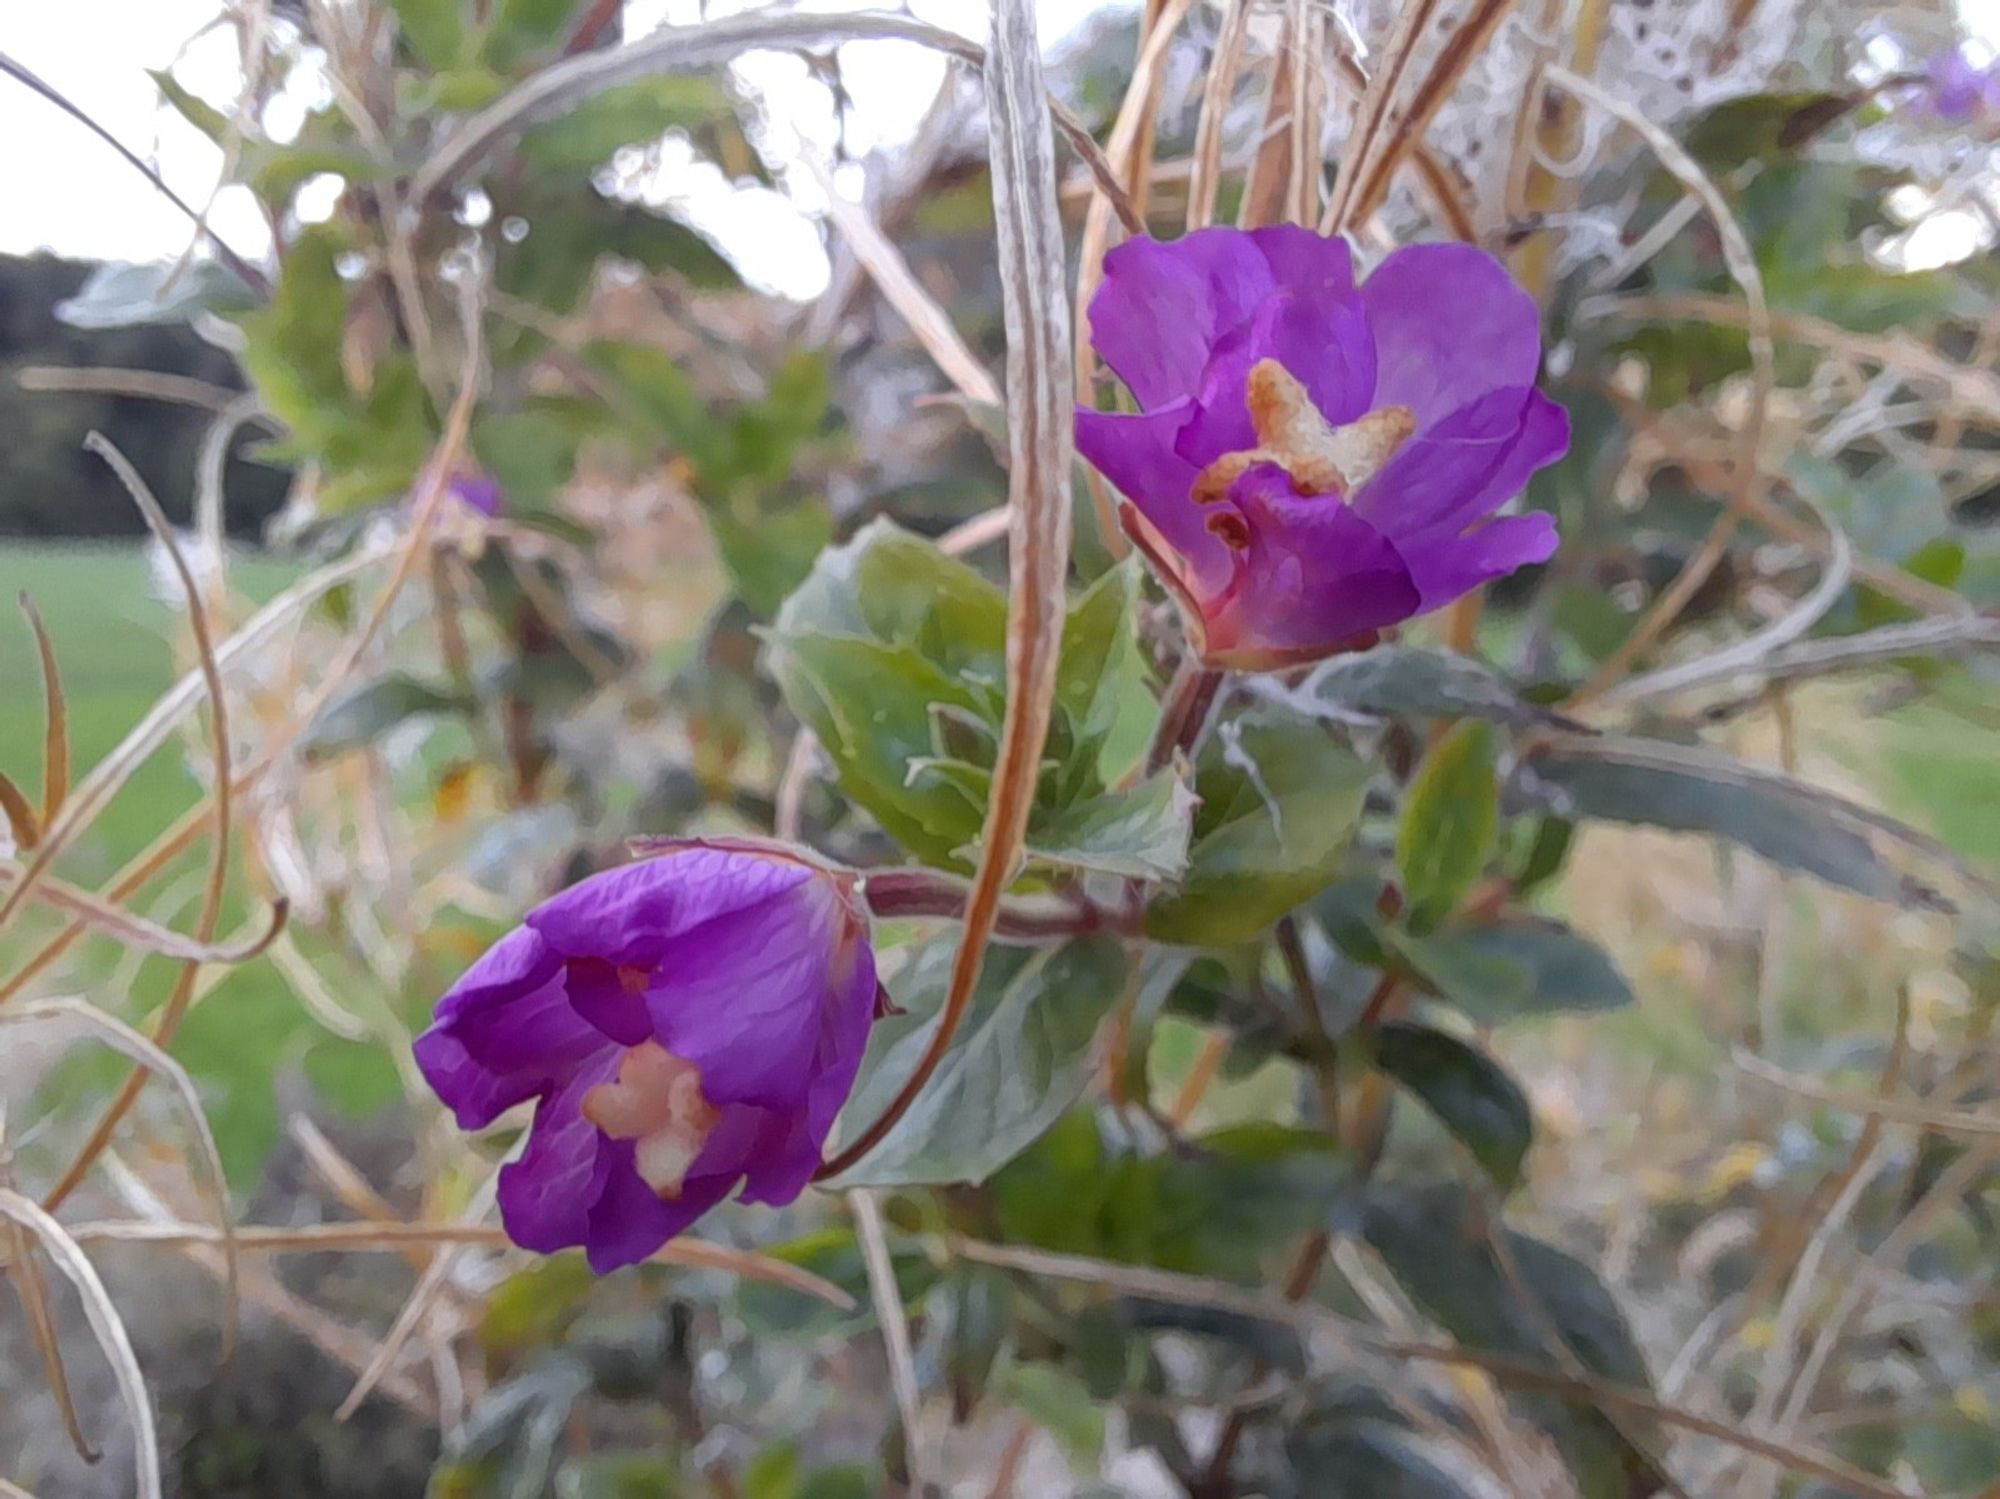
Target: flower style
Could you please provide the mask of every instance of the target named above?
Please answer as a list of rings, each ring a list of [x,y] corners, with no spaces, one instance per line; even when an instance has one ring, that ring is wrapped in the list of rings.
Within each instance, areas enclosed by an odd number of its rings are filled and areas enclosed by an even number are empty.
[[[1470,246],[1430,244],[1399,248],[1357,287],[1346,241],[1282,225],[1258,230],[1205,229],[1168,243],[1138,238],[1111,251],[1089,313],[1094,347],[1138,399],[1137,416],[1078,410],[1076,446],[1128,499],[1122,523],[1184,606],[1194,644],[1208,665],[1266,671],[1372,644],[1380,629],[1447,603],[1486,581],[1553,554],[1558,536],[1546,513],[1489,520],[1541,468],[1566,452],[1570,431],[1564,410],[1533,387],[1540,365],[1539,310],[1494,258]]]
[[[875,964],[853,878],[775,847],[690,843],[584,880],[536,908],[452,986],[414,1050],[424,1076],[464,1129],[481,1129],[516,1104],[536,1100],[527,1148],[500,1173],[499,1200],[506,1231],[521,1246],[546,1253],[582,1244],[599,1273],[642,1260],[741,1186],[744,1201],[783,1205],[795,1199],[814,1175],[831,1125],[851,1090],[878,1003]]]

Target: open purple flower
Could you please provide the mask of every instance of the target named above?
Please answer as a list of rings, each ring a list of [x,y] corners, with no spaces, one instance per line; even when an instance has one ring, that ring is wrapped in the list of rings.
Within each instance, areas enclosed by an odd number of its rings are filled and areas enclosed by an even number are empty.
[[[1185,608],[1195,646],[1208,664],[1255,670],[1294,665],[1371,643],[1380,629],[1448,603],[1481,583],[1552,555],[1558,538],[1546,513],[1488,519],[1569,445],[1567,414],[1533,387],[1540,365],[1539,310],[1494,258],[1470,246],[1431,244],[1399,248],[1357,287],[1346,242],[1289,225],[1248,231],[1208,228],[1170,243],[1138,238],[1112,250],[1089,314],[1095,348],[1137,397],[1140,415],[1078,411],[1077,448],[1128,498],[1122,521]]]
[[[422,1073],[465,1130],[483,1128],[512,1106],[536,1100],[527,1148],[500,1173],[499,1203],[510,1238],[543,1253],[581,1245],[600,1273],[642,1260],[738,1188],[744,1201],[781,1204],[794,1200],[814,1175],[831,1125],[851,1090],[877,1004],[875,965],[853,879],[773,847],[691,844],[588,878],[538,907],[452,986],[414,1050]]]

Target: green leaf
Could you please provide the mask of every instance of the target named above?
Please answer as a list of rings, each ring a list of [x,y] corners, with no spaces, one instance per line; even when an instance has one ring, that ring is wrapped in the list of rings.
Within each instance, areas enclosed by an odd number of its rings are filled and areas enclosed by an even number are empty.
[[[464,713],[472,706],[464,697],[403,675],[390,675],[348,690],[327,704],[309,725],[301,739],[301,747],[308,758],[325,759],[372,743],[390,730],[414,717]]]
[[[1305,689],[1315,699],[1333,708],[1380,717],[1474,717],[1512,726],[1526,727],[1552,720],[1555,716],[1525,700],[1517,690],[1484,664],[1461,654],[1404,645],[1383,645],[1365,652],[1333,658],[1316,669]]]
[[[597,1279],[581,1253],[554,1255],[510,1276],[488,1298],[479,1323],[478,1340],[486,1357],[519,1357],[556,1343],[570,1324],[581,1314]]]
[[[770,617],[810,573],[815,561],[832,536],[833,519],[826,507],[816,501],[802,500],[782,509],[743,522],[721,507],[707,510],[708,523],[736,594],[760,617]]]
[[[179,84],[169,69],[154,69],[147,72],[169,104],[191,125],[213,142],[220,143],[227,131],[227,119],[223,113]]]
[[[1373,1033],[1374,1059],[1379,1069],[1410,1090],[1468,1150],[1504,1192],[1516,1186],[1533,1134],[1532,1114],[1525,1094],[1501,1066],[1486,1054],[1449,1035],[1412,1022],[1390,1020]]]
[[[524,132],[519,143],[520,154],[533,165],[546,170],[587,170],[605,161],[622,146],[654,142],[672,128],[692,130],[731,108],[727,95],[714,77],[662,75],[614,87],[588,98],[566,114]],[[425,4],[450,3],[446,0],[424,0]]]
[[[1221,1277],[1245,1284],[1258,1284],[1273,1270],[1266,1262],[1277,1246],[1324,1222],[1350,1178],[1346,1160],[1325,1133],[1260,1123],[1218,1131],[1176,1152],[1152,1155],[1109,1151],[1092,1115],[1080,1111],[1062,1120],[1035,1147],[995,1176],[990,1189],[999,1225],[1006,1238],[1054,1250]]]
[[[1110,733],[1132,682],[1144,680],[1133,615],[1141,586],[1136,557],[1101,575],[1069,609],[1063,636],[1055,701],[1058,712],[1065,716],[1072,739],[1079,746],[1102,743]]]
[[[998,1393],[1059,1439],[1074,1462],[1094,1468],[1099,1458],[1105,1434],[1105,1415],[1080,1378],[1053,1363],[1011,1363],[997,1382]]]
[[[573,472],[582,434],[572,413],[546,402],[507,415],[481,415],[472,425],[471,444],[482,465],[501,485],[510,519],[522,511],[546,509]]]
[[[720,453],[715,434],[715,423],[691,376],[669,353],[655,346],[596,339],[581,350],[582,361],[615,380],[647,424],[648,435],[683,453],[703,475],[716,468]]]
[[[1519,1291],[1488,1248],[1482,1208],[1455,1184],[1377,1183],[1369,1187],[1362,1212],[1363,1234],[1403,1287],[1429,1317],[1470,1348],[1522,1358],[1561,1373],[1564,1361],[1546,1346],[1545,1328],[1553,1328],[1576,1360],[1592,1373],[1630,1389],[1649,1390],[1650,1376],[1623,1313],[1590,1267],[1548,1244],[1495,1223],[1489,1229],[1502,1243],[1520,1282]],[[1617,1426],[1595,1410],[1551,1396],[1515,1394],[1508,1399],[1520,1414],[1550,1433],[1586,1499],[1627,1499],[1632,1492],[1651,1493],[1652,1462],[1618,1428],[1650,1441],[1644,1422],[1622,1416]],[[1523,1305],[1521,1291],[1534,1298],[1536,1306]]]
[[[911,648],[840,636],[790,633],[785,625],[789,602],[780,613],[767,660],[790,709],[815,731],[834,766],[842,791],[876,818],[893,838],[916,857],[942,867],[967,868],[962,851],[978,837],[984,816],[950,780],[929,773],[933,705],[941,702],[977,711],[975,695]]]
[[[1365,793],[1369,770],[1347,747],[1310,720],[1267,709],[1222,725],[1203,754],[1195,791],[1203,803],[1195,817],[1189,871],[1179,890],[1148,907],[1146,929],[1157,940],[1188,945],[1224,946],[1254,938],[1282,916],[1314,896],[1336,876]]]
[[[1495,770],[1497,747],[1495,730],[1484,720],[1468,719],[1456,724],[1426,755],[1406,793],[1396,850],[1409,927],[1418,933],[1429,930],[1450,913],[1484,869],[1497,839],[1499,790]]]
[[[760,1253],[819,1276],[848,1292],[854,1307],[845,1311],[814,1296],[766,1282],[745,1282],[732,1299],[735,1310],[762,1336],[806,1341],[819,1339],[834,1331],[854,1332],[873,1324],[874,1316],[864,1255],[851,1227],[832,1225],[782,1244],[761,1246]],[[890,1237],[891,1267],[903,1304],[914,1308],[923,1302],[940,1280],[940,1268],[922,1249]]]
[[[683,1492],[680,1474],[667,1458],[643,1452],[597,1453],[571,1459],[563,1465],[554,1490],[566,1499],[674,1499]]]
[[[497,0],[487,39],[486,57],[494,66],[505,71],[534,54],[553,50],[567,35],[572,18],[582,9],[581,0]]]
[[[963,1423],[983,1396],[999,1356],[1012,1337],[1014,1326],[1014,1293],[1011,1279],[1001,1271],[985,1266],[962,1266],[953,1272],[941,1292],[948,1329],[943,1368],[951,1390],[955,1418]],[[934,1297],[927,1312],[930,1318],[940,1317],[939,1298]]]
[[[1632,990],[1608,954],[1558,921],[1512,918],[1503,922],[1442,930],[1421,938],[1387,929],[1379,935],[1394,947],[1397,957],[1443,999],[1482,1024],[1493,1025],[1528,1016],[1558,1012],[1611,1010],[1633,1002]]]
[[[1128,790],[1110,792],[1070,805],[1030,826],[1028,854],[1045,861],[1132,878],[1160,881],[1175,881],[1187,867],[1195,797],[1174,770],[1164,770]]]
[[[990,952],[969,1009],[940,1065],[911,1106],[879,1145],[838,1180],[841,1186],[981,1182],[1041,1136],[1079,1095],[1088,1079],[1096,1030],[1123,994],[1127,963],[1119,942],[1106,936],[1075,939],[1056,949],[995,948]],[[876,1118],[909,1078],[928,1043],[949,979],[958,939],[951,934],[915,950],[907,967],[889,977],[889,988],[907,1013],[876,1023],[858,1086],[844,1116],[857,1125]]]
[[[1552,810],[1566,817],[1588,816],[1707,834],[1741,844],[1781,867],[1802,871],[1871,898],[1914,906],[1934,902],[1929,893],[1900,875],[1876,852],[1867,832],[1876,822],[1835,797],[1773,772],[1759,771],[1706,751],[1640,740],[1602,736],[1556,740],[1523,759],[1521,783]]]
[[[500,290],[559,313],[572,310],[590,285],[594,268],[606,257],[629,261],[655,272],[671,272],[687,279],[696,289],[725,290],[741,286],[732,266],[699,232],[671,216],[607,199],[587,183],[540,178],[506,191],[496,188],[496,215],[523,220],[529,232],[517,243],[503,245],[496,251],[495,274]]]
[[[460,61],[465,46],[459,0],[389,0],[404,37],[420,61],[433,72],[448,70]]]
[[[824,552],[805,581],[780,608],[767,637],[766,661],[792,711],[820,737],[846,795],[868,810],[902,845],[927,862],[959,868],[983,821],[983,798],[974,804],[951,778],[939,775],[938,705],[993,728],[998,722],[997,688],[1004,670],[1005,602],[991,583],[920,539],[878,520],[845,545]]]
[[[200,258],[175,275],[172,262],[133,263],[109,261],[96,265],[77,292],[54,306],[55,317],[71,327],[93,330],[188,322],[199,312],[240,310],[254,304],[254,295],[235,273],[219,262]]]
[[[1467,1489],[1423,1453],[1411,1432],[1397,1421],[1374,1416],[1343,1416],[1330,1419],[1306,1419],[1287,1434],[1286,1456],[1301,1485],[1300,1492],[1316,1499],[1469,1499]]]

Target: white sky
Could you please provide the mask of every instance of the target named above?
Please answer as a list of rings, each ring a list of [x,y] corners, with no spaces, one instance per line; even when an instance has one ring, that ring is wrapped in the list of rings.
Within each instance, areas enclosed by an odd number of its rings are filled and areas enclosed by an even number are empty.
[[[43,78],[155,165],[165,180],[197,208],[206,201],[221,168],[221,152],[162,103],[146,70],[172,67],[177,81],[221,108],[230,106],[239,85],[233,30],[219,26],[196,36],[222,9],[217,0],[0,0],[0,48]],[[0,77],[0,253],[47,249],[82,258],[144,260],[178,255],[188,240],[188,221],[90,132],[32,92]],[[690,171],[671,157],[649,197],[673,197],[726,242],[753,281],[795,297],[811,297],[823,283],[828,270],[815,229],[782,195],[735,192],[714,169]],[[941,57],[909,43],[868,43],[844,47],[841,58],[851,93],[850,144],[860,151],[908,140],[936,92],[947,65]],[[754,87],[783,91],[790,128],[803,148],[826,151],[835,131],[829,93],[807,79],[800,59],[768,54],[737,64],[740,78]],[[247,193],[223,193],[210,220],[232,247],[255,259],[269,250],[269,236]],[[977,37],[983,32],[985,0],[911,0],[918,17]],[[627,0],[627,35],[697,18],[699,0]],[[1043,43],[1053,43],[1098,7],[1102,0],[1037,0]],[[710,16],[754,8],[750,0],[710,0]]]
[[[159,101],[146,69],[171,67],[184,86],[226,108],[238,87],[233,34],[222,26],[196,37],[221,8],[218,0],[0,0],[0,48],[40,75],[156,165],[165,179],[197,207],[205,202],[220,169],[220,152]],[[188,236],[187,221],[82,126],[10,79],[0,80],[0,251],[28,252],[42,247],[82,258],[149,259],[178,255]],[[753,282],[797,298],[811,297],[825,281],[826,262],[813,224],[780,194],[734,191],[712,167],[693,168],[683,152],[648,186],[647,197],[674,200],[725,241]],[[935,94],[946,64],[939,56],[908,44],[871,42],[842,49],[851,95],[850,142],[861,151],[907,140]],[[783,97],[786,117],[778,127],[801,149],[824,155],[834,138],[830,95],[809,80],[799,59],[769,54],[736,65],[743,82]],[[248,195],[225,192],[211,216],[216,229],[231,245],[255,259],[268,249],[268,234]],[[983,31],[985,0],[910,0],[916,15],[974,36]],[[696,17],[700,0],[627,0],[628,35]],[[1045,45],[1066,34],[1106,0],[1037,0]],[[2000,48],[2000,0],[1958,0],[1965,29]],[[756,0],[710,0],[711,15],[751,8]],[[793,183],[803,206],[814,207],[811,183]]]

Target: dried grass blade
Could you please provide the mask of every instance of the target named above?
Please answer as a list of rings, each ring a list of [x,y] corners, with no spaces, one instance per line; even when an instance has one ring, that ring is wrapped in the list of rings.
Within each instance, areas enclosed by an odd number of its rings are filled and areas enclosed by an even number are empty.
[[[32,851],[40,841],[41,825],[35,809],[16,783],[4,773],[0,771],[0,813],[4,813],[12,840],[16,847],[25,851]]]
[[[153,955],[198,963],[237,964],[255,958],[266,950],[283,929],[287,908],[283,900],[276,901],[262,930],[243,940],[232,942],[201,942],[134,914],[96,895],[46,876],[34,890],[37,901],[76,919],[80,924],[129,948]],[[26,872],[16,860],[0,859],[0,889],[19,881]]]
[[[51,859],[79,835],[143,762],[167,739],[181,720],[204,698],[205,678],[199,669],[188,673],[158,699],[122,741],[75,786],[59,818],[46,828],[37,863]],[[215,651],[217,666],[225,668],[249,653],[324,594],[381,563],[383,554],[371,553],[342,560],[298,582],[272,600]],[[0,908],[0,921],[10,914],[13,899]],[[123,899],[131,890],[113,892],[111,899]],[[190,815],[206,821],[204,808]]]
[[[1073,394],[1063,242],[1053,142],[1031,0],[993,0],[993,37],[984,74],[991,145],[991,171],[1007,340],[1010,543],[1006,707],[978,862],[945,1002],[923,1058],[888,1109],[821,1171],[836,1174],[870,1151],[929,1081],[969,1004],[999,913],[1000,896],[1016,872],[1050,721],[1064,618],[1071,529]],[[1170,4],[1161,25],[1178,24],[1177,8]]]
[[[826,170],[813,162],[810,168],[827,200],[828,215],[865,271],[953,386],[971,403],[998,408],[1003,400],[998,384],[962,338],[949,316],[918,280],[902,253],[888,240],[865,209],[843,198]]]
[[[45,697],[45,721],[41,823],[45,827],[55,822],[68,795],[72,765],[66,696],[52,639],[29,595],[24,591],[19,597],[19,605],[35,637]]]
[[[1212,225],[1220,184],[1224,128],[1231,99],[1240,73],[1251,13],[1250,0],[1229,0],[1229,9],[1221,27],[1205,79],[1194,143],[1189,183],[1186,227],[1189,232]]]
[[[220,413],[240,394],[227,387],[194,378],[147,370],[102,366],[39,365],[22,367],[15,372],[15,381],[23,390],[41,393],[100,393],[155,400],[170,404],[187,405]]]
[[[217,1226],[225,1260],[227,1301],[223,1346],[225,1360],[235,1345],[240,1317],[239,1253],[230,1208],[226,1178],[218,1145],[194,1081],[184,1067],[143,1034],[122,1021],[78,999],[64,998],[30,1002],[0,1014],[0,1024],[41,1020],[69,1020],[82,1026],[92,1037],[168,1081],[187,1115],[213,1192]]]
[[[1465,16],[1441,49],[1427,77],[1420,84],[1408,108],[1397,113],[1387,141],[1368,168],[1365,178],[1357,191],[1350,217],[1355,222],[1363,222],[1381,206],[1403,162],[1420,143],[1426,131],[1501,23],[1511,11],[1517,0],[1476,0],[1469,15]]]
[[[1155,91],[1171,41],[1191,8],[1193,0],[1170,0],[1148,35],[1103,153],[1116,173],[1130,161],[1144,118],[1154,109]],[[1097,366],[1090,342],[1086,310],[1102,278],[1103,259],[1111,242],[1112,201],[1100,193],[1094,196],[1086,210],[1078,257],[1075,300],[1077,311],[1073,367],[1076,389],[1088,402]],[[1100,538],[1115,559],[1122,559],[1130,548],[1118,523],[1109,489],[1096,470],[1085,467],[1086,483],[1092,498]]]
[[[1399,11],[1379,66],[1375,69],[1356,116],[1337,169],[1334,187],[1319,227],[1322,233],[1340,233],[1352,227],[1357,189],[1376,153],[1377,143],[1407,67],[1437,5],[1437,0],[1409,0]]]
[[[882,1213],[875,1191],[859,1187],[847,1195],[862,1250],[871,1300],[884,1340],[895,1401],[902,1426],[911,1490],[920,1494],[929,1492],[927,1451],[922,1439],[918,1382],[907,1316],[889,1250]]]
[[[1238,213],[1238,227],[1253,228],[1277,223],[1285,216],[1291,184],[1297,120],[1300,112],[1296,109],[1301,55],[1297,26],[1303,7],[1295,2],[1287,6],[1278,42],[1260,141],[1247,172]]]
[[[464,1244],[455,1242],[440,1250],[428,1264],[382,1340],[335,1413],[336,1422],[346,1422],[391,1369],[442,1291]],[[462,1214],[463,1226],[474,1226],[491,1211],[497,1195],[499,1176],[497,1170],[486,1178]],[[382,1231],[379,1225],[366,1226],[378,1234]]]
[[[1761,271],[1747,236],[1716,184],[1674,137],[1626,101],[1572,70],[1551,62],[1542,75],[1551,84],[1621,121],[1644,139],[1664,169],[1703,204],[1715,225],[1724,260],[1745,296],[1752,383],[1749,411],[1740,433],[1731,504],[1712,529],[1706,541],[1657,600],[1650,611],[1567,705],[1572,707],[1596,699],[1624,676],[1634,661],[1669,629],[1720,561],[1732,533],[1768,488],[1760,458],[1769,405],[1776,378],[1772,319]]]
[[[35,1254],[34,1243],[22,1225],[8,1218],[5,1233],[8,1256],[8,1268],[43,1370],[43,1376],[56,1402],[72,1447],[85,1462],[95,1464],[103,1454],[91,1445],[82,1425],[62,1355],[59,1335],[49,1303],[47,1286]]]
[[[211,860],[195,930],[195,941],[208,944],[219,919],[229,874],[233,777],[226,698],[202,590],[176,540],[169,522],[148,486],[119,451],[98,432],[88,433],[84,445],[106,461],[129,493],[168,556],[184,591],[189,623],[210,705],[213,764],[213,824]],[[143,1090],[149,1069],[143,1061],[135,1067],[48,1198],[50,1209],[58,1206],[83,1179]],[[159,1047],[170,1044],[193,997],[202,965],[199,959],[186,959],[154,1029]],[[232,1330],[237,1307],[237,1280],[231,1247],[229,1301]],[[32,881],[36,869],[31,865],[14,893],[21,896]]]
[[[0,1214],[28,1231],[77,1291],[88,1323],[110,1365],[132,1427],[139,1499],[162,1499],[162,1478],[159,1446],[149,1394],[126,1329],[94,1267],[60,1223],[30,1199],[10,1189],[0,1188]]]

